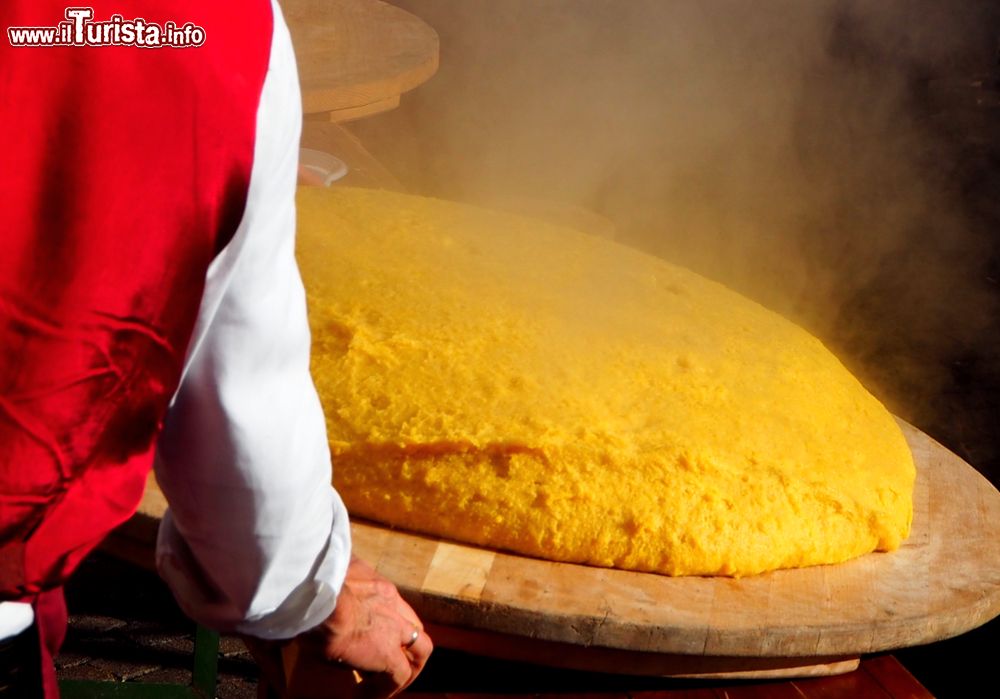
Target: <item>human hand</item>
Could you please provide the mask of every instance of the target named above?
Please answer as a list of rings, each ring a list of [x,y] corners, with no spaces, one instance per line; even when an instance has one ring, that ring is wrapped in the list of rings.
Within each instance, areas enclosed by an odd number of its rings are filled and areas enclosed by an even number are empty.
[[[383,699],[397,693],[409,685],[423,668],[434,646],[414,611],[399,595],[394,585],[361,560],[356,558],[351,561],[334,612],[320,625],[300,635],[282,647],[283,682],[270,681],[283,689],[284,699],[322,697],[357,697],[361,699]],[[273,676],[275,665],[273,653],[269,659],[260,644],[247,642],[266,675]]]

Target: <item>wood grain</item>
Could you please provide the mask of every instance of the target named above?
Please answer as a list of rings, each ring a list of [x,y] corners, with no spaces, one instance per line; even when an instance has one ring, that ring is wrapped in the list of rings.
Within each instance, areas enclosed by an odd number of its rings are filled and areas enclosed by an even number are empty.
[[[334,121],[345,121],[396,107],[401,94],[423,83],[436,72],[438,65],[438,38],[434,30],[412,14],[379,0],[286,0],[281,3],[296,52],[305,114],[326,113],[322,118]]]
[[[963,633],[1000,614],[1000,540],[993,531],[1000,518],[1000,495],[982,476],[951,452],[915,428],[901,423],[917,464],[913,533],[898,552],[873,554],[839,565],[781,571],[743,579],[685,577],[677,578],[537,560],[406,533],[363,522],[353,523],[354,550],[395,583],[427,623],[441,628],[436,641],[502,657],[540,661],[567,667],[644,674],[759,676],[763,672],[797,676],[846,671],[860,654],[932,642]],[[148,523],[163,514],[162,496],[151,491],[140,510]]]

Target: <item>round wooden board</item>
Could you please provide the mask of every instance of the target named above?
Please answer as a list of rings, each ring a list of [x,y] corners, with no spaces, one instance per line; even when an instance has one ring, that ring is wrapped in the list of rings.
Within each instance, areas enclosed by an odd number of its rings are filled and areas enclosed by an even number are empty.
[[[293,41],[299,70],[304,114],[328,112],[331,120],[339,122],[396,107],[401,94],[421,84],[434,74],[438,66],[438,36],[431,27],[408,12],[379,0],[285,0],[281,4]]]
[[[715,660],[709,663],[681,663],[687,674],[728,672],[809,665],[833,666],[859,654],[931,642],[963,633],[1000,614],[1000,540],[992,529],[1000,519],[1000,494],[973,468],[916,428],[901,422],[918,467],[912,535],[898,552],[871,554],[843,564],[777,572],[741,579],[686,577],[677,578],[537,560],[396,531],[361,522],[353,524],[355,552],[396,583],[426,621],[446,629],[437,640],[484,652],[569,666],[655,674],[678,674],[677,656]],[[739,658],[755,658],[755,663],[739,663]]]
[[[556,666],[634,674],[728,677],[780,677],[831,674],[853,670],[861,654],[936,641],[963,633],[1000,614],[1000,540],[993,531],[1000,518],[1000,493],[970,466],[919,430],[900,422],[917,464],[913,530],[900,551],[872,554],[843,564],[777,572],[742,579],[663,576],[543,561],[392,530],[366,522],[353,522],[354,552],[396,583],[424,620],[438,645],[489,655]],[[155,540],[155,527],[167,505],[152,479],[138,514],[112,537],[110,550],[133,560],[148,562]]]

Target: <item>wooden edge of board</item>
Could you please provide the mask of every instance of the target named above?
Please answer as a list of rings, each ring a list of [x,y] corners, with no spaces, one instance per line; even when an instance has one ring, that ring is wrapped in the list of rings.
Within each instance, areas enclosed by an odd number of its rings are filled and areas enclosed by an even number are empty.
[[[617,649],[577,645],[450,626],[427,624],[426,629],[436,645],[494,658],[572,670],[650,676],[708,679],[780,679],[843,674],[857,669],[861,658],[855,655],[814,657],[730,657],[647,653]]]
[[[347,122],[394,109],[400,105],[400,96],[396,95],[367,104],[331,110],[304,114],[304,119],[308,121],[332,122],[337,123]]]
[[[608,652],[638,654],[640,658],[674,654],[683,658],[688,670],[677,674],[698,674],[690,665],[692,657],[740,658],[734,673],[768,668],[746,668],[747,658],[794,658],[792,665],[820,665],[868,653],[934,641],[963,633],[995,617],[1000,609],[1000,588],[987,585],[955,599],[948,616],[930,619],[897,612],[870,628],[866,623],[846,624],[828,632],[799,656],[791,635],[793,628],[770,628],[771,640],[766,646],[755,644],[753,653],[744,653],[731,642],[720,644],[679,644],[673,632],[667,632],[665,644],[649,645],[647,634],[623,636],[611,622],[598,616],[563,615],[556,619],[541,617],[531,610],[505,604],[503,599],[484,593],[496,561],[506,555],[397,532],[390,540],[385,530],[356,521],[353,526],[358,552],[368,547],[379,570],[393,581],[427,621],[459,629],[478,628],[483,635],[503,635],[518,639],[514,646],[537,642],[572,648],[603,648],[602,658],[609,658]],[[151,569],[156,530],[166,503],[151,479],[138,514],[115,533],[115,538],[106,545],[106,551]],[[996,488],[956,456],[950,460],[961,466],[961,478],[972,482],[992,504],[997,496]],[[945,449],[930,437],[903,422],[911,447],[924,451]],[[644,639],[638,650],[614,642],[615,637]],[[865,631],[868,642],[844,645],[843,638]],[[527,634],[512,631],[516,628],[529,630]],[[432,571],[434,560],[443,565]],[[620,667],[624,661],[615,660],[613,667]],[[709,672],[729,671],[713,667]]]

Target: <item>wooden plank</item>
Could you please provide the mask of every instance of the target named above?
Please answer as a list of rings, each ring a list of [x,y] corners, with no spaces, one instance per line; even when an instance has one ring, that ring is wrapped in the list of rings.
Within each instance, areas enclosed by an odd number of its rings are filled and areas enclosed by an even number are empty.
[[[464,599],[476,602],[480,600],[495,559],[495,553],[487,550],[475,549],[446,542],[439,542],[421,586],[422,593],[442,595]]]

